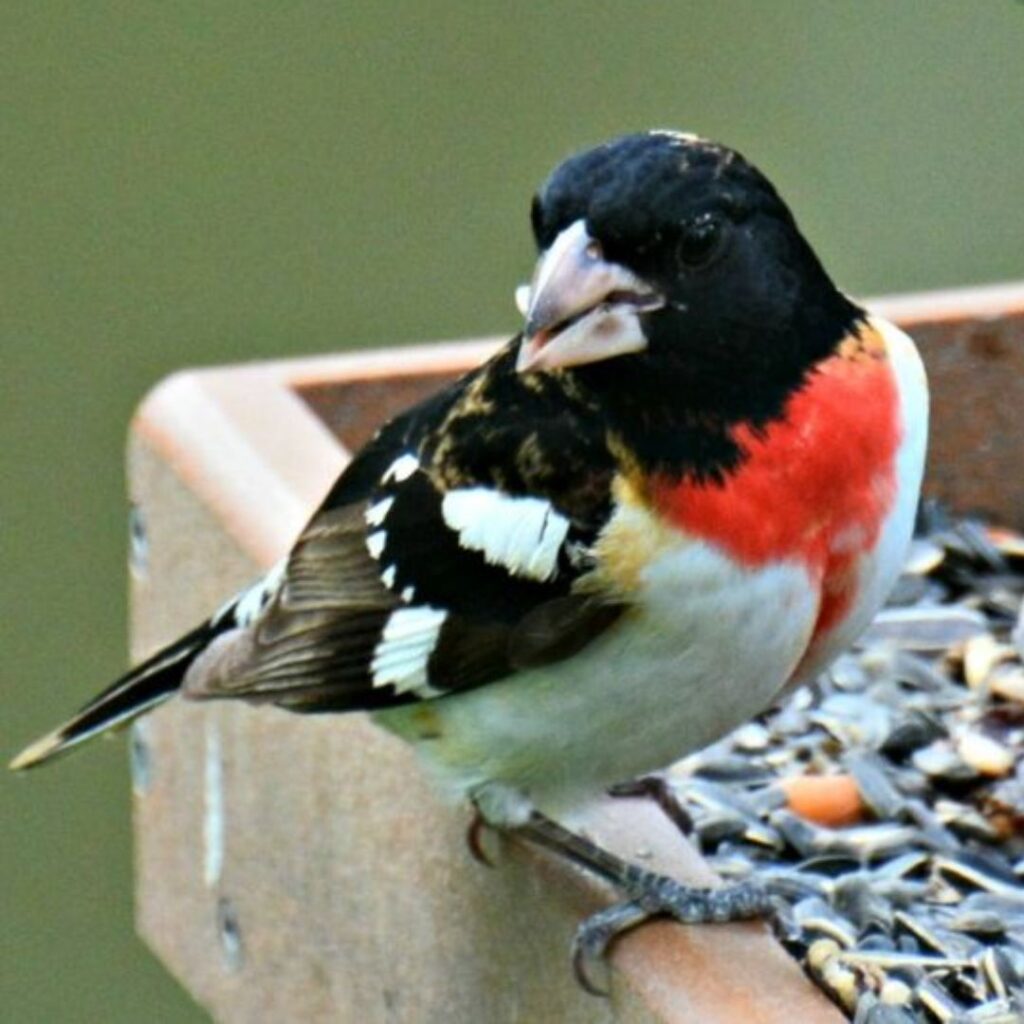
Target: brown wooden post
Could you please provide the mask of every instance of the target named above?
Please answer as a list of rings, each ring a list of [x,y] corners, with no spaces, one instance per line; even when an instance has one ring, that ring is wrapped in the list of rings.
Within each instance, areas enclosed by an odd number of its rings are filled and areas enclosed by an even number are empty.
[[[139,931],[167,966],[218,1021],[447,1022],[635,1021],[780,1024],[837,1022],[842,1019],[759,924],[688,928],[657,921],[626,937],[614,948],[612,1000],[602,1001],[581,993],[568,969],[568,942],[580,915],[608,900],[608,892],[564,866],[509,842],[499,843],[494,871],[473,862],[465,846],[467,811],[442,805],[418,771],[409,750],[360,716],[305,718],[270,709],[172,703],[142,722],[132,737]],[[389,414],[475,363],[496,344],[481,342],[182,373],[161,384],[143,403],[133,428],[128,462],[139,527],[133,574],[133,654],[139,658],[197,621],[283,553],[353,449]],[[1024,285],[887,300],[873,305],[906,324],[919,339],[932,376],[936,418],[930,486],[956,505],[1024,524],[1021,411],[1024,407]],[[692,881],[709,882],[710,870],[650,803],[617,799],[592,808],[591,831],[612,848]]]

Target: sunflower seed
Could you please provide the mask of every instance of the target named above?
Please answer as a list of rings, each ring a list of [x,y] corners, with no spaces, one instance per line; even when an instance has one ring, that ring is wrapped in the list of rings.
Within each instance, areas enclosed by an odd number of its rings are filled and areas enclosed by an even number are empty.
[[[904,565],[904,572],[920,576],[928,575],[940,567],[945,559],[945,551],[942,546],[930,540],[924,539],[915,539],[911,544]]]
[[[905,1006],[911,1002],[913,995],[912,991],[908,985],[896,979],[886,978],[879,991],[879,998],[883,1003],[895,1006]]]
[[[965,680],[970,688],[976,689],[984,685],[997,665],[1015,656],[1015,651],[1011,646],[998,642],[992,634],[985,633],[970,638],[965,642],[963,659]]]
[[[955,1021],[963,1016],[964,1007],[956,1000],[941,986],[930,978],[926,978],[921,981],[916,990],[917,998],[926,1009],[942,1024]]]
[[[974,520],[965,519],[957,523],[953,529],[953,533],[963,544],[965,549],[978,561],[984,564],[986,568],[997,573],[1005,571],[1007,567],[1006,560],[994,543],[986,527]]]
[[[879,748],[880,752],[892,759],[898,760],[929,744],[944,735],[941,724],[935,717],[919,711],[910,711],[893,725],[892,729],[882,742]]]
[[[1004,776],[1014,767],[1015,760],[1014,754],[1006,747],[994,739],[976,731],[969,731],[960,736],[957,742],[957,752],[962,761],[985,776]]]
[[[771,734],[764,726],[753,721],[733,732],[732,741],[735,749],[744,753],[758,753],[767,749],[771,742]]]
[[[940,606],[887,609],[883,609],[857,643],[859,648],[880,644],[890,644],[899,649],[918,652],[937,653],[985,632],[987,625],[983,614],[961,606]]]
[[[965,1024],[1020,1024],[1024,1017],[1024,1005],[1019,998],[1014,1000],[1004,999],[999,999],[979,1005],[967,1011],[962,1018]]]
[[[964,782],[976,778],[977,772],[966,763],[958,751],[947,740],[939,740],[913,753],[912,760],[914,766],[927,775],[935,779]]]
[[[1024,534],[1002,527],[997,527],[989,525],[985,529],[988,540],[1004,559],[1011,563],[1015,561],[1024,562]]]
[[[859,999],[853,1020],[855,1024],[914,1024],[916,1018],[910,1011],[903,1006],[895,1003],[884,1001],[881,996],[869,991],[862,994]],[[903,985],[899,981],[890,984]]]
[[[898,816],[902,811],[906,802],[904,797],[890,780],[886,772],[883,760],[877,755],[863,751],[852,751],[841,760],[856,782],[862,799],[869,809],[881,820]]]
[[[988,677],[988,685],[991,693],[1010,700],[1024,703],[1024,666],[1017,664],[999,664],[992,671]]]
[[[815,896],[803,899],[793,907],[795,921],[804,930],[813,935],[819,935],[832,939],[840,946],[848,949],[855,946],[857,939],[857,931],[851,923],[833,909],[825,900]]]
[[[963,837],[988,842],[997,842],[1000,834],[984,815],[970,805],[946,798],[938,798],[934,806],[935,815],[942,824]]]
[[[855,1010],[861,991],[858,973],[840,960],[838,943],[830,938],[816,939],[808,948],[807,961],[812,974],[816,976],[822,986],[841,1006],[850,1011]]]

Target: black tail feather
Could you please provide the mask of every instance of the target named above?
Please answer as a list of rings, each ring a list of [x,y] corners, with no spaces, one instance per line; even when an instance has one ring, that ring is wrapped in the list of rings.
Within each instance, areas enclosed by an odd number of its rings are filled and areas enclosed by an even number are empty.
[[[229,625],[219,614],[215,619],[204,623],[129,671],[90,701],[63,725],[29,745],[11,761],[9,767],[15,771],[35,767],[69,750],[90,738],[127,723],[166,700],[177,691],[188,668],[197,656],[215,636]]]

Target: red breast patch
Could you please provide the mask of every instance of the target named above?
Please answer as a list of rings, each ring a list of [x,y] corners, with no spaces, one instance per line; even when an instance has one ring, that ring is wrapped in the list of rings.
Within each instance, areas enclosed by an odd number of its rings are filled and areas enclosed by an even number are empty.
[[[787,403],[783,417],[759,433],[741,425],[732,436],[747,456],[741,466],[720,484],[660,479],[648,491],[652,503],[662,517],[686,532],[718,546],[743,565],[756,568],[778,560],[802,560],[823,589],[816,634],[824,631],[840,619],[854,596],[857,556],[874,547],[896,492],[896,456],[902,432],[897,385],[881,339],[866,326],[815,371]]]

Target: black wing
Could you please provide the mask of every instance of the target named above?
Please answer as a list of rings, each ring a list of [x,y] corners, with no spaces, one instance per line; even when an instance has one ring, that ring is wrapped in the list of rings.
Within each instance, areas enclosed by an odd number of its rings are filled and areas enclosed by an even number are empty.
[[[297,542],[280,578],[267,587],[254,615],[243,596],[234,610],[241,627],[219,638],[191,669],[184,685],[190,696],[262,699],[307,712],[384,707],[480,685],[521,669],[571,656],[615,621],[624,606],[619,596],[576,586],[592,567],[589,549],[610,514],[614,467],[599,414],[556,375],[516,375],[513,343],[480,369],[390,423],[353,459]]]

